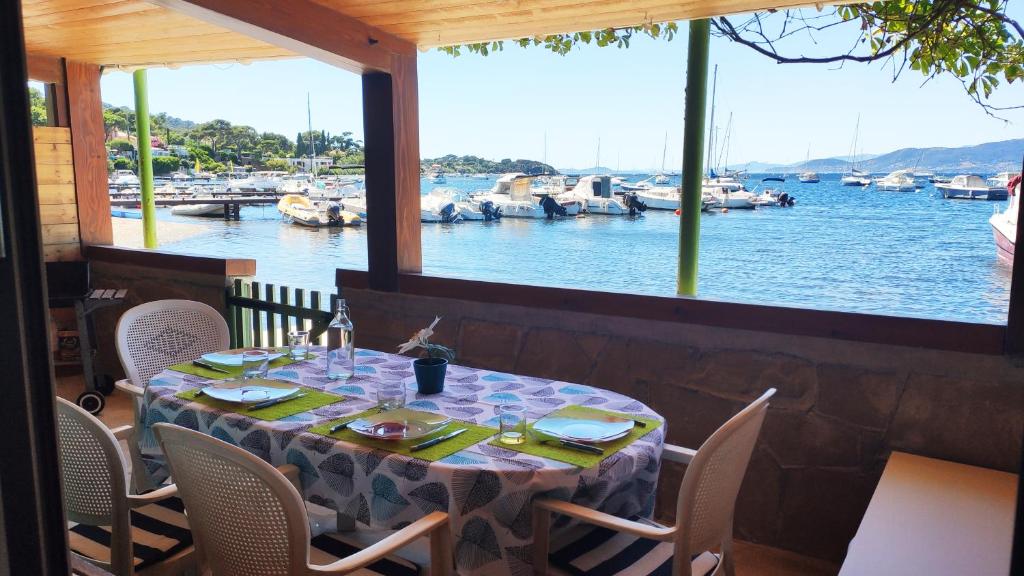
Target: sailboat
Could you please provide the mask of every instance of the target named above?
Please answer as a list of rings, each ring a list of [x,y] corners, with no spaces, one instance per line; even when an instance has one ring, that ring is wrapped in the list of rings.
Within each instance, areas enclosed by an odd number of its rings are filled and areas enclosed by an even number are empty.
[[[820,183],[820,178],[816,172],[804,169],[798,176],[799,182],[809,184],[812,183]],[[807,157],[805,163],[805,168],[809,164],[810,146],[809,144],[808,148]]]
[[[661,170],[655,177],[654,182],[659,185],[668,184],[670,180],[669,176],[665,172],[665,164],[667,148],[667,143],[668,133],[666,130],[663,148],[663,154],[662,159]]]
[[[866,172],[861,171],[856,168],[856,158],[857,144],[859,136],[859,126],[860,116],[858,114],[853,142],[851,146],[850,165],[850,170],[841,177],[841,185],[846,186],[858,186],[863,187],[871,184],[871,180]]]
[[[715,133],[714,119],[716,104],[717,74],[717,64],[714,74],[708,144],[707,161],[708,170],[706,177],[702,179],[702,197],[708,201],[711,208],[730,209],[756,209],[755,195],[746,190],[742,183],[732,177],[719,175],[711,165],[716,142],[714,137]],[[727,154],[726,150],[731,129],[731,116],[727,125],[726,142],[722,149],[722,154]],[[648,202],[642,195],[641,200]]]

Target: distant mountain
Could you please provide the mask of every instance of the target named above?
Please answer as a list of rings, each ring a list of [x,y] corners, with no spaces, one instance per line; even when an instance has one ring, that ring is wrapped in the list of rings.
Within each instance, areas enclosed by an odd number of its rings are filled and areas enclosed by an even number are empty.
[[[592,174],[598,174],[602,175],[607,174],[616,173],[616,171],[610,168],[597,166],[598,167],[578,168],[560,168],[559,171],[565,174],[583,175]],[[633,171],[622,172],[625,173],[633,173]]]
[[[886,173],[901,169],[929,170],[934,172],[947,174],[962,173],[973,173],[988,174],[1019,169],[1024,151],[1024,138],[957,148],[906,148],[879,155],[861,155],[857,163],[859,169],[873,173]],[[735,165],[734,168],[744,168],[750,172],[767,173],[773,172],[792,173],[809,169],[821,173],[842,173],[848,169],[848,160],[844,158],[824,158],[790,164],[776,164],[757,162]]]

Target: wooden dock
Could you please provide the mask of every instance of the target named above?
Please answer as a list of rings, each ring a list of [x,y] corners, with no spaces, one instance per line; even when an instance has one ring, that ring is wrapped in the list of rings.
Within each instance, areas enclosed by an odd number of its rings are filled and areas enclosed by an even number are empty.
[[[224,220],[240,220],[240,210],[242,206],[266,205],[276,205],[281,196],[271,196],[225,197],[203,198],[191,198],[159,197],[155,198],[156,205],[165,207],[172,206],[210,204],[222,204],[224,208]],[[133,208],[139,208],[141,201],[137,198],[128,199],[116,198],[112,195],[110,202],[111,206]]]

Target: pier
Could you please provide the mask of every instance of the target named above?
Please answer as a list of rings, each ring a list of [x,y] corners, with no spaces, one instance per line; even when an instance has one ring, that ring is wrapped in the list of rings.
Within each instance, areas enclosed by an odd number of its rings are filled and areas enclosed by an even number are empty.
[[[240,211],[242,206],[269,205],[276,205],[281,195],[274,196],[247,197],[243,198],[235,197],[198,198],[155,198],[155,204],[159,207],[166,207],[187,205],[222,204],[224,208],[224,220],[240,220]],[[114,207],[135,208],[140,206],[141,200],[137,198],[133,199],[116,198],[111,194],[110,205]]]

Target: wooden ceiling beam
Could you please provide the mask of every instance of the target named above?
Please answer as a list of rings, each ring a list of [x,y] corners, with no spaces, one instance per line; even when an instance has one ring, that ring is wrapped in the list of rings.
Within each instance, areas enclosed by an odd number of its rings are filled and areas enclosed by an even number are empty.
[[[415,44],[309,0],[290,0],[285,2],[271,0],[151,0],[156,4],[198,19],[336,66],[360,74],[372,71],[391,72],[392,56],[416,54]]]

